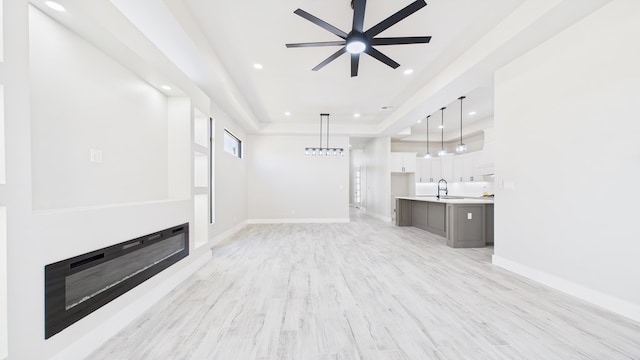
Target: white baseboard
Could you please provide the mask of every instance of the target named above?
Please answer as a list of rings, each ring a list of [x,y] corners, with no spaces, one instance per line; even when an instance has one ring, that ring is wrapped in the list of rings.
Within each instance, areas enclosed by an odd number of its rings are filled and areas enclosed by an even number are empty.
[[[220,234],[209,240],[209,245],[210,247],[219,243],[225,239],[233,235],[243,229],[248,223],[247,221],[242,221],[230,229]]]
[[[315,219],[252,219],[248,220],[248,224],[288,224],[311,223],[346,223],[350,222],[350,218],[317,218]]]
[[[194,259],[188,265],[181,269],[135,300],[100,325],[96,327],[67,347],[55,355],[49,360],[81,360],[86,358],[94,351],[160,300],[181,283],[211,260],[211,252],[206,252]]]
[[[495,265],[543,284],[550,287],[581,299],[588,302],[636,321],[640,322],[640,306],[607,294],[592,289],[565,279],[527,266],[495,255],[492,256],[492,263]]]
[[[387,216],[385,216],[375,213],[369,212],[364,213],[369,216],[373,217],[382,221],[390,223],[392,222],[392,218]]]

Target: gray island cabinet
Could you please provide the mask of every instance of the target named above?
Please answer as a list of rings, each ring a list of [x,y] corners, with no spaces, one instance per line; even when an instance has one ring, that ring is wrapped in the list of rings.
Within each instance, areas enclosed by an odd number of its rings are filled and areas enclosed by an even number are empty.
[[[446,237],[448,246],[456,248],[462,248],[483,247],[489,244],[493,244],[493,199],[448,198],[438,199],[434,197],[397,197],[396,202],[396,226],[413,226],[441,236]]]

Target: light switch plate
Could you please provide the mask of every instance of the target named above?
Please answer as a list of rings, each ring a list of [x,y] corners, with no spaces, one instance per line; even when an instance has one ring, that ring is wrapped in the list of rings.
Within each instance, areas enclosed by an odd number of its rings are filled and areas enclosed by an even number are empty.
[[[103,163],[103,155],[102,150],[98,149],[91,148],[90,151],[90,162],[95,163]]]

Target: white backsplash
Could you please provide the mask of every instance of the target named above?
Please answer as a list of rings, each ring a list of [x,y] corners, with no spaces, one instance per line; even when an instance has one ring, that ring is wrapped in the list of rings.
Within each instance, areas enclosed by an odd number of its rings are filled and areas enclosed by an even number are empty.
[[[479,197],[483,195],[483,191],[485,191],[489,194],[494,194],[494,182],[465,182],[463,183],[457,182],[455,183],[448,183],[448,194],[451,196],[460,196]],[[425,195],[436,195],[437,189],[437,183],[416,183],[416,196]]]

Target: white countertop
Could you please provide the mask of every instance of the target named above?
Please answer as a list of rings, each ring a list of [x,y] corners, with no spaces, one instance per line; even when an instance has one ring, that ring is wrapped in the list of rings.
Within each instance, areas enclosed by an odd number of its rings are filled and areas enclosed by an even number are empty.
[[[453,198],[437,199],[436,196],[417,196],[413,197],[405,196],[397,197],[395,198],[397,199],[409,200],[418,201],[435,202],[447,204],[494,204],[494,198]]]

